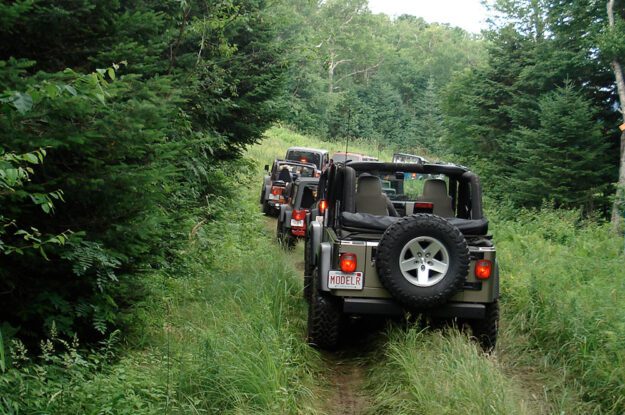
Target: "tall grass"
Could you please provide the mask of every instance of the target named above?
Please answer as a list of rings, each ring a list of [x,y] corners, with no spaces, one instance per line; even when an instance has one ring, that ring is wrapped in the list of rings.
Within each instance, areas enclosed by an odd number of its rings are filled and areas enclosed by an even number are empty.
[[[496,360],[488,357],[479,352],[476,345],[465,336],[453,330],[445,333],[438,332],[425,332],[417,328],[406,330],[394,328],[390,332],[383,359],[376,364],[370,374],[370,385],[374,398],[374,404],[371,413],[380,414],[416,414],[431,415],[454,414],[534,414],[525,399],[525,394],[520,386],[503,373]]]
[[[206,223],[200,222],[189,231],[189,243],[167,271],[145,275],[146,300],[132,308],[136,329],[127,342],[144,345],[142,350],[130,349],[114,364],[97,363],[103,358],[101,354],[88,355],[74,350],[81,360],[66,361],[67,351],[57,350],[58,359],[45,363],[13,365],[0,381],[0,413],[103,414],[222,413],[242,414],[257,413],[316,413],[312,388],[316,387],[314,376],[320,365],[319,354],[304,342],[304,308],[301,296],[301,283],[285,254],[274,244],[264,230],[265,221],[248,186],[255,172],[238,172],[230,183],[239,190],[233,199],[211,201],[211,214],[215,220]]]
[[[608,224],[589,220],[582,220],[576,212],[554,210],[546,208],[541,211],[525,211],[506,212],[507,219],[491,215],[495,221],[493,228],[498,247],[501,270],[504,321],[517,341],[505,346],[518,356],[537,354],[541,361],[560,372],[568,384],[578,388],[585,401],[601,405],[594,410],[599,413],[620,414],[625,413],[625,315],[625,258],[622,253],[622,240],[612,233]]]

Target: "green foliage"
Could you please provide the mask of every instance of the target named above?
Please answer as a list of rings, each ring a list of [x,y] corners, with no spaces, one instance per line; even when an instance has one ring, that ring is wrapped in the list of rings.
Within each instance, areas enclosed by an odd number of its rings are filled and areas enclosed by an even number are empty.
[[[142,1],[125,3],[114,0],[95,3],[89,1],[59,2],[44,0],[18,3],[0,8],[0,111],[0,135],[5,155],[29,154],[35,149],[46,149],[45,163],[34,165],[19,190],[1,194],[3,225],[10,223],[18,226],[9,237],[0,235],[4,244],[17,248],[0,257],[0,315],[31,346],[43,330],[54,322],[61,333],[69,336],[79,331],[83,340],[92,342],[123,322],[125,315],[119,312],[137,299],[142,282],[141,272],[153,268],[168,268],[197,215],[209,221],[212,199],[229,194],[220,160],[235,158],[245,146],[256,141],[279,113],[275,103],[282,88],[284,64],[281,42],[276,42],[281,22],[270,13],[264,1],[250,0],[215,2]],[[46,244],[45,257],[25,248],[25,238],[34,248]],[[7,173],[19,172],[18,165]],[[57,202],[53,212],[51,202]]]
[[[580,2],[565,2],[513,0],[495,2],[495,8],[500,14],[499,26],[489,33],[488,60],[486,65],[461,73],[447,86],[443,100],[443,111],[448,133],[444,145],[457,157],[468,163],[481,165],[486,189],[494,197],[502,199],[510,198],[518,206],[540,206],[543,199],[554,199],[557,205],[607,213],[609,196],[613,190],[609,184],[613,181],[618,150],[618,136],[612,128],[618,116],[612,104],[614,97],[609,68],[600,60],[595,41],[605,19],[605,4],[596,1],[588,7]]]
[[[231,198],[217,198],[211,201],[212,221],[197,223],[178,253],[176,267],[144,275],[146,296],[132,306],[133,323],[132,344],[145,346],[131,349],[120,356],[110,355],[118,347],[119,333],[113,333],[101,341],[99,354],[79,350],[75,340],[64,341],[59,334],[51,333],[43,343],[44,363],[30,360],[24,346],[14,341],[11,349],[14,357],[8,369],[0,378],[0,412],[15,413],[83,414],[87,413],[136,414],[187,413],[315,413],[311,387],[315,386],[314,376],[320,363],[320,355],[301,340],[305,322],[305,309],[301,295],[301,283],[286,254],[273,244],[265,229],[265,218],[257,210],[255,187],[260,171],[243,163],[235,169],[230,167],[225,180],[238,191]],[[249,258],[254,258],[257,266],[250,270]]]
[[[288,78],[288,90],[290,94],[287,110],[282,119],[302,131],[335,139],[349,135],[375,141],[386,147],[407,151],[412,151],[424,146],[432,150],[444,134],[437,95],[438,89],[446,85],[454,72],[474,65],[483,59],[481,39],[460,29],[436,24],[429,24],[419,18],[405,16],[392,20],[385,15],[373,15],[362,1],[337,0],[318,4],[304,1],[297,2],[293,19],[300,29],[295,33],[290,33],[292,66]]]
[[[0,201],[6,201],[12,198],[21,199],[30,199],[31,203],[41,208],[44,213],[49,214],[54,210],[53,200],[63,200],[62,191],[58,190],[47,193],[35,193],[22,190],[34,172],[32,165],[37,165],[42,163],[46,153],[43,149],[24,154],[6,153],[0,147]],[[0,210],[0,254],[8,255],[13,253],[22,254],[28,249],[38,250],[40,254],[46,257],[44,246],[50,244],[64,245],[68,237],[68,231],[55,235],[44,235],[36,228],[23,229],[16,222],[14,218],[6,216],[4,212]]]
[[[606,175],[606,168],[602,162],[608,146],[602,140],[600,127],[593,119],[594,113],[590,103],[569,85],[542,96],[538,104],[538,117],[540,125],[535,130],[522,127],[516,132],[517,142],[515,148],[511,150],[515,171],[509,186],[517,191],[510,194],[510,200],[518,204],[539,207],[544,200],[553,200],[556,206],[582,207],[587,211],[592,210],[593,197],[608,186],[602,181]]]

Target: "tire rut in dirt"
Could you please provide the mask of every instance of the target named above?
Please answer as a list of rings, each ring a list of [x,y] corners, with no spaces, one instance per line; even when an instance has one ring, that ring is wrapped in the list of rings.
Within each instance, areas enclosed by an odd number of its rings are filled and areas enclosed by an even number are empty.
[[[370,400],[365,390],[366,376],[366,367],[363,367],[360,362],[349,359],[345,360],[334,358],[325,358],[328,362],[330,374],[329,373],[332,391],[324,406],[325,413],[329,414],[344,415],[357,415],[364,414],[370,406]]]
[[[372,404],[370,394],[366,387],[368,381],[367,374],[372,356],[377,352],[384,337],[385,320],[377,318],[360,318],[348,320],[345,325],[339,352],[323,352],[323,360],[326,365],[326,377],[331,388],[323,404],[323,413],[341,415],[358,415],[368,413]]]

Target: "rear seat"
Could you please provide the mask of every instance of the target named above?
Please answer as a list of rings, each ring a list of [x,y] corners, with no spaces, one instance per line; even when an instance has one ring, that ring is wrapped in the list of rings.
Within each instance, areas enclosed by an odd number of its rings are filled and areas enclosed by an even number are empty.
[[[441,179],[427,179],[424,183],[423,195],[416,198],[416,201],[423,202],[428,202],[433,204],[433,214],[446,218],[454,218],[455,216],[452,206],[452,200],[447,191],[447,186],[445,181]]]

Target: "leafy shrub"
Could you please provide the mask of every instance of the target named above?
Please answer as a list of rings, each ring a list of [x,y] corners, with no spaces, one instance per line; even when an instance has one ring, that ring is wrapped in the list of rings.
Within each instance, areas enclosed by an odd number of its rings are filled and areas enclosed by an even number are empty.
[[[63,246],[48,246],[45,258],[32,250],[0,257],[0,316],[30,347],[54,322],[60,333],[70,336],[78,331],[85,342],[101,339],[105,332],[123,323],[125,309],[142,295],[142,272],[171,266],[197,217],[204,221],[212,219],[202,208],[228,193],[220,160],[233,160],[247,144],[253,143],[277,115],[273,101],[280,90],[284,68],[280,42],[275,42],[280,26],[262,1],[246,0],[231,2],[138,1],[131,4],[109,1],[94,4],[88,1],[63,2],[43,0],[0,7],[0,106],[0,145],[9,155],[26,154],[40,148],[47,152],[45,164],[34,166],[30,182],[24,182],[23,192],[39,198],[39,207],[48,208],[47,198],[63,195],[51,216],[14,193],[2,199],[2,215],[31,233],[28,238],[72,234]]]

